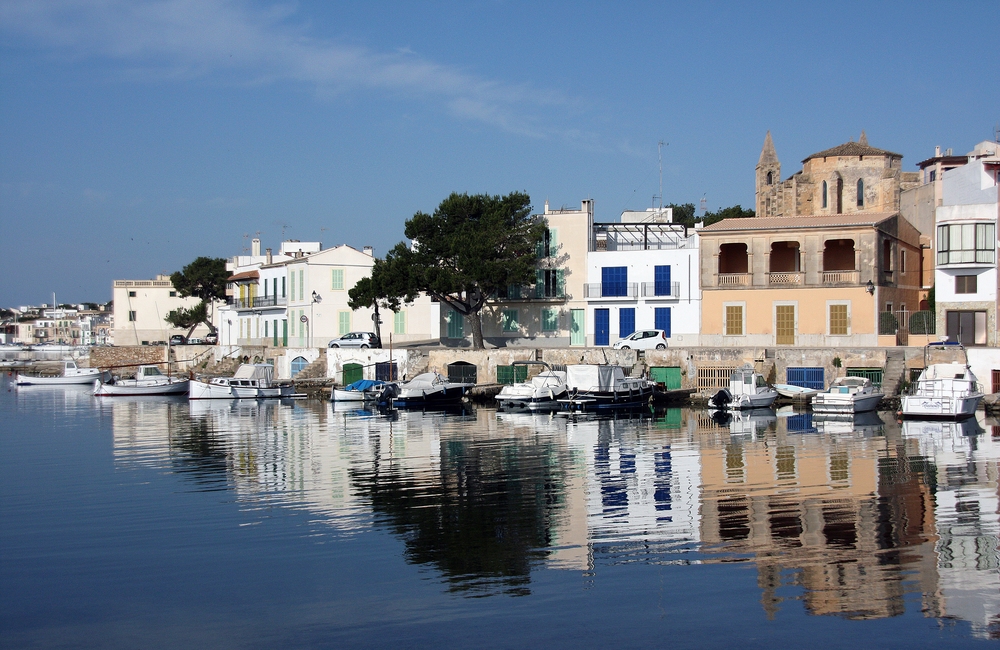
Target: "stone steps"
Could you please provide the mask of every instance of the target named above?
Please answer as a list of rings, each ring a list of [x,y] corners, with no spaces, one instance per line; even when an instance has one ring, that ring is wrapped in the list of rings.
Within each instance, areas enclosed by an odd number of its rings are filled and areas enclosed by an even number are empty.
[[[898,349],[889,349],[887,353],[886,365],[883,373],[882,390],[886,396],[893,396],[898,394],[900,386],[903,382],[905,370],[905,354],[904,350]]]

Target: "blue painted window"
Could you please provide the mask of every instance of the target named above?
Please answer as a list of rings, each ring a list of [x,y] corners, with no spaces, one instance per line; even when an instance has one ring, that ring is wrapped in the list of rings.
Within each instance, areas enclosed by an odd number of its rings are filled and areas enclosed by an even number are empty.
[[[623,308],[619,310],[619,337],[623,338],[635,332],[635,308]]]
[[[668,264],[667,266],[655,266],[654,271],[654,295],[659,296],[671,296],[671,268]]]
[[[654,328],[663,330],[667,338],[671,338],[671,308],[668,307],[664,308],[655,308],[654,317]]]
[[[595,309],[595,345],[601,346],[605,346],[609,345],[610,322],[609,309]]]
[[[627,267],[602,267],[602,297],[614,297],[627,295]]]
[[[821,367],[787,367],[786,374],[787,383],[791,385],[812,389],[821,390],[825,390],[824,379],[824,369]]]
[[[295,376],[309,364],[306,359],[300,356],[292,360],[291,365],[291,376]]]

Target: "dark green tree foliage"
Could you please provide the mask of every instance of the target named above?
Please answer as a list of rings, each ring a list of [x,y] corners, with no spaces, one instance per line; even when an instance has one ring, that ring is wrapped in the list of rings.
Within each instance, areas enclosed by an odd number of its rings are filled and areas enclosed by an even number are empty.
[[[188,329],[187,336],[189,337],[198,324],[207,321],[207,304],[203,301],[189,309],[181,308],[168,312],[165,319],[168,323],[175,327]]]
[[[409,303],[421,292],[425,292],[470,319],[474,349],[483,349],[481,311],[489,299],[501,289],[516,284],[530,285],[535,281],[536,244],[544,235],[545,221],[531,216],[530,197],[525,193],[514,192],[505,196],[453,194],[440,203],[432,216],[418,211],[405,225],[405,236],[414,242],[412,248],[401,242],[388,252],[383,264],[373,268],[372,281],[382,298],[394,297]]]
[[[376,259],[373,267],[371,276],[363,278],[349,290],[349,307],[354,310],[369,307],[373,308],[375,317],[374,322],[376,335],[381,340],[380,323],[381,325],[380,309],[396,312],[404,302],[412,302],[420,292],[409,291],[406,269],[394,269],[393,264],[400,264],[391,251],[385,260]]]
[[[665,207],[673,208],[672,217],[673,223],[685,225],[689,228],[693,228],[695,224],[695,206],[693,203],[677,204],[672,203]]]
[[[198,257],[191,263],[178,272],[173,273],[170,277],[172,283],[180,296],[185,297],[197,297],[202,301],[200,305],[188,310],[181,309],[170,312],[165,320],[173,324],[169,315],[181,312],[194,312],[200,308],[201,319],[190,326],[189,334],[199,322],[205,323],[213,334],[217,331],[211,321],[208,307],[214,300],[224,300],[226,296],[226,285],[231,273],[226,267],[226,259],[219,258]],[[188,327],[185,325],[175,325],[179,327]],[[183,320],[179,315],[174,317]]]
[[[728,208],[721,208],[715,212],[706,212],[702,219],[705,226],[715,223],[724,219],[737,218],[751,218],[755,217],[755,211],[747,209],[743,209],[739,204]]]

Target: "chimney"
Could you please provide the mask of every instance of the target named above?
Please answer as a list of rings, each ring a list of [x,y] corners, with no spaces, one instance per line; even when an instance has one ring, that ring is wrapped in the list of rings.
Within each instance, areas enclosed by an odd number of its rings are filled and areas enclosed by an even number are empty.
[[[273,260],[272,255],[272,249],[270,248],[266,248],[266,264],[271,265]]]
[[[260,243],[261,243],[259,238],[254,238],[252,241],[251,255],[255,257],[260,257]]]
[[[547,214],[548,214],[550,210],[549,203],[548,199],[546,199],[544,206],[544,213]]]
[[[374,250],[372,246],[364,246],[363,248],[363,252],[367,255],[373,257],[374,255]]]
[[[940,146],[936,146],[935,149],[935,157],[940,157],[941,153],[941,148]]]

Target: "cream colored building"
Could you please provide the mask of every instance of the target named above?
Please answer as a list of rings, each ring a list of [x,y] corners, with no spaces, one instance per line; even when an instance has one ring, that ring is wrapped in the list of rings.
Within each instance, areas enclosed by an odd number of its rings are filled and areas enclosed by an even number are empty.
[[[168,275],[159,275],[153,280],[117,280],[113,281],[114,328],[114,341],[116,346],[166,344],[171,336],[175,334],[187,335],[189,330],[170,326],[164,319],[170,311],[180,308],[189,309],[199,304],[200,299],[192,297],[183,298],[179,296]],[[200,338],[209,332],[207,326],[199,325],[191,335]]]

